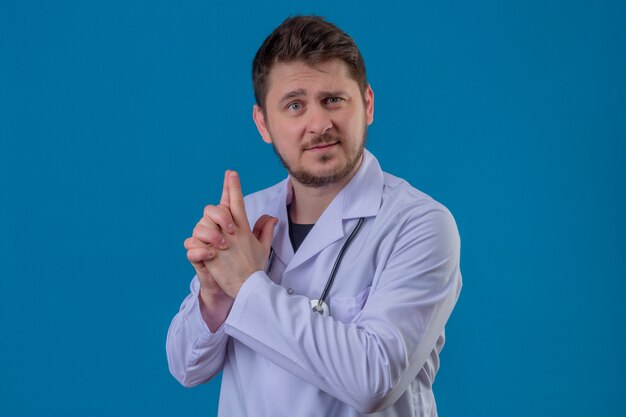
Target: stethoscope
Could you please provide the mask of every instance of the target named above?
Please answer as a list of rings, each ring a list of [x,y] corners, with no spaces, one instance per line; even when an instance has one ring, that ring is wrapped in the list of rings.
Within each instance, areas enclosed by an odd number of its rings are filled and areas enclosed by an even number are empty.
[[[313,312],[319,313],[323,316],[328,316],[330,313],[330,309],[326,302],[326,299],[334,281],[336,274],[346,250],[358,233],[365,218],[359,218],[357,225],[355,227],[343,245],[336,259],[328,279],[319,299],[310,301]],[[269,256],[266,268],[265,269],[266,275],[271,271],[276,254],[272,246]]]

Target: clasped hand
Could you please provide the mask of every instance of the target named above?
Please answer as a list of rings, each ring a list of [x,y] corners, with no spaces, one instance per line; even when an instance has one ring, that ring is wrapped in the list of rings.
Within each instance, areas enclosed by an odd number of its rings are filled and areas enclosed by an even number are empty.
[[[218,206],[210,205],[205,207],[203,216],[194,228],[192,236],[184,241],[188,260],[192,263],[201,283],[201,291],[205,291],[214,297],[226,297],[235,298],[246,279],[255,272],[263,269],[270,250],[274,227],[278,220],[268,215],[261,216],[251,231],[245,208],[239,175],[233,171],[226,171],[221,200]]]

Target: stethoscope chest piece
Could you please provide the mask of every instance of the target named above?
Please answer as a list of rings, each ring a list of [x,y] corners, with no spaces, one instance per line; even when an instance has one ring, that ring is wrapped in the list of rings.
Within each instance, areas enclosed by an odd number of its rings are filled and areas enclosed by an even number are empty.
[[[329,316],[330,310],[328,304],[327,305],[324,301],[316,300],[311,300],[311,302],[310,303],[313,311],[323,316]]]

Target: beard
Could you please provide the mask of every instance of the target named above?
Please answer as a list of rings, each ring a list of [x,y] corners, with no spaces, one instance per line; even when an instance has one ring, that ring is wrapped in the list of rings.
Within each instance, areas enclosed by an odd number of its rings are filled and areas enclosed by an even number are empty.
[[[282,164],[291,176],[301,184],[308,187],[318,188],[339,182],[346,178],[348,175],[352,174],[355,168],[360,162],[362,157],[367,136],[367,125],[365,125],[363,133],[363,139],[360,144],[354,155],[347,154],[347,160],[345,164],[328,173],[317,175],[303,168],[295,168],[286,161],[275,146],[274,141],[272,141],[272,147]],[[325,133],[314,138],[308,146],[315,146],[327,143],[337,143],[341,144],[346,143],[342,137]],[[326,155],[322,155],[319,160],[323,162],[329,161],[333,158]]]

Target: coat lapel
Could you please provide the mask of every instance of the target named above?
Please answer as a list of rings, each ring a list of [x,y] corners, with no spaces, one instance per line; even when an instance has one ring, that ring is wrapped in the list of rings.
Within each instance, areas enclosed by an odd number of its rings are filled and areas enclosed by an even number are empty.
[[[292,196],[292,189],[289,180],[287,180],[278,198],[274,201],[273,206],[270,211],[270,214],[278,219],[278,223],[275,228],[272,246],[278,258],[283,264],[288,265],[294,256],[293,248],[289,236],[289,230],[287,212],[286,206],[291,202]]]
[[[329,245],[341,239],[344,235],[343,230],[341,205],[338,200],[336,197],[327,208],[311,230],[287,266],[285,273],[299,266],[320,252]],[[290,241],[288,235],[286,240]]]

